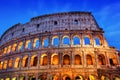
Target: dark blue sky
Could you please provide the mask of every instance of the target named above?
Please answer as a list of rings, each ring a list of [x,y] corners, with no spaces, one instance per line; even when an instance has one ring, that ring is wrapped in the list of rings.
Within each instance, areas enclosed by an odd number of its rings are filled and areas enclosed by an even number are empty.
[[[120,1],[118,0],[0,0],[0,36],[9,28],[13,25],[17,23],[25,23],[29,21],[30,19],[30,18],[44,14],[60,12],[75,11],[91,11],[94,16],[96,19],[101,28],[103,28],[105,32],[105,36],[110,46],[111,45],[116,47],[120,50],[120,16]]]

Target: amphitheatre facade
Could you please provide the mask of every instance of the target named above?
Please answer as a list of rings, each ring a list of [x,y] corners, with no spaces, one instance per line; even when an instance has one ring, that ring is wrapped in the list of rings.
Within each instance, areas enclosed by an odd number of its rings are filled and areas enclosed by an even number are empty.
[[[1,37],[0,40],[0,80],[120,80],[120,61],[119,52],[116,48],[112,47],[109,46],[105,38],[103,29],[99,27],[93,15],[89,12],[65,12],[61,13],[49,14],[32,18],[30,21],[24,24],[17,24],[8,29]]]

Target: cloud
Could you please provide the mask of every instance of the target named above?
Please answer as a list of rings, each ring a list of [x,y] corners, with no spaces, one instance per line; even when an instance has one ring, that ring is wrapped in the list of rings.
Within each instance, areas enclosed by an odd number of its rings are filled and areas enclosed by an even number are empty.
[[[116,2],[118,3],[113,3],[109,5],[104,6],[102,9],[98,10],[98,12],[95,12],[95,16],[97,16],[97,20],[99,21],[101,27],[104,29],[105,33],[105,37],[106,37],[108,42],[111,46],[115,46],[116,47],[120,50],[120,47],[117,45],[120,45],[120,37],[117,36],[120,35],[120,27],[119,29],[120,25],[120,12],[119,14],[120,10],[119,12],[120,8],[120,2]]]

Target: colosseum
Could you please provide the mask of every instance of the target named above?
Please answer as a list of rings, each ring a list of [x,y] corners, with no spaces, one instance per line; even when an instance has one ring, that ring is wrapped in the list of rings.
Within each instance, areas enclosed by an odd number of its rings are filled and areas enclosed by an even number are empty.
[[[120,80],[120,58],[119,54],[120,52],[114,47],[109,46],[105,38],[103,29],[101,28],[100,28],[91,12],[79,12],[75,11],[77,12],[64,12],[60,13],[48,14],[32,18],[28,23],[22,24],[19,23],[15,25],[10,28],[1,36],[0,41],[0,80]]]

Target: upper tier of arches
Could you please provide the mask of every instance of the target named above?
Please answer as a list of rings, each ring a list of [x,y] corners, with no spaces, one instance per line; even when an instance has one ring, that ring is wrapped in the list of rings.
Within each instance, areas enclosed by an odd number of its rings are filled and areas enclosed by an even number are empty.
[[[22,40],[18,40],[14,42],[10,42],[5,45],[2,48],[1,46],[0,52],[0,56],[9,54],[19,52],[26,50],[38,49],[43,48],[47,48],[52,47],[50,48],[60,47],[58,48],[63,47],[105,47],[106,43],[105,45],[105,41],[103,37],[102,36],[94,35],[95,36],[88,34],[90,35],[86,34],[87,35],[83,34],[85,35],[77,34],[70,35],[68,34],[64,35],[60,35],[56,34],[58,35],[47,35],[40,37],[36,37],[30,38],[32,37],[21,39]]]

